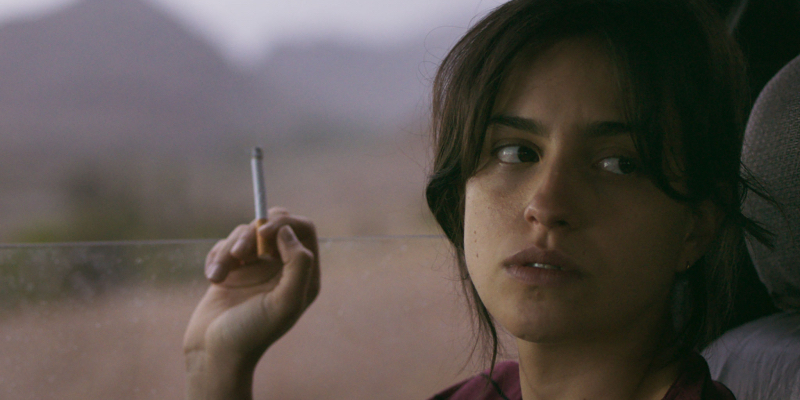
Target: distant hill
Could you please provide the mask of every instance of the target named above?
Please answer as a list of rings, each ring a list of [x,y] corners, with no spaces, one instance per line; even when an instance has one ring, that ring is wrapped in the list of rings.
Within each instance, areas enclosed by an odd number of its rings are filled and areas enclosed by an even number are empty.
[[[404,45],[383,49],[365,49],[328,42],[306,47],[289,44],[274,52],[254,74],[229,65],[210,44],[143,0],[87,0],[39,19],[12,22],[0,27],[0,134],[6,147],[55,145],[62,151],[104,150],[134,147],[165,149],[214,147],[232,139],[246,141],[266,135],[272,137],[321,136],[352,133],[388,133],[408,129],[409,122],[417,121],[427,112],[428,82],[437,61],[426,55],[423,36]]]
[[[247,72],[226,62],[206,41],[143,0],[87,0],[39,19],[13,22],[0,26],[0,235],[0,240],[48,241],[222,236],[235,224],[248,220],[252,213],[247,149],[254,144],[267,144],[267,153],[274,157],[270,172],[276,200],[310,216],[325,215],[320,232],[376,234],[418,222],[423,160],[411,155],[425,153],[412,143],[425,128],[429,80],[439,60],[426,52],[436,43],[425,43],[424,34],[403,44],[378,50],[328,42],[304,47],[289,43],[271,54],[261,67]],[[411,218],[400,212],[391,222],[384,207],[391,205],[396,210],[412,210]],[[329,144],[338,145],[336,151],[326,151]]]
[[[378,134],[394,133],[400,130],[408,130],[411,123],[418,121],[428,113],[429,87],[434,68],[432,62],[427,62],[422,39],[407,45],[382,49],[349,47],[331,42],[305,46],[285,46],[275,51],[261,68],[260,75],[264,85],[271,98],[280,99],[279,112],[270,113],[273,121],[289,125],[281,127],[290,133],[303,134],[304,129],[326,129],[325,124],[334,133],[348,133],[336,131],[352,129]]]
[[[209,145],[223,132],[252,129],[259,125],[258,116],[263,114],[263,100],[258,85],[252,78],[230,67],[211,46],[159,11],[139,0],[86,0],[38,20],[13,22],[0,27],[0,129],[5,143],[55,143],[77,149],[91,142],[98,148],[135,144],[172,147],[176,145]]]

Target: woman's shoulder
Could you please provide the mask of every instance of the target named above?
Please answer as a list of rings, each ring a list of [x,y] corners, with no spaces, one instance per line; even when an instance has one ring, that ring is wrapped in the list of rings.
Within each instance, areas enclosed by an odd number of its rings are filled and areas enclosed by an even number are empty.
[[[435,395],[429,400],[522,400],[521,394],[518,363],[513,361],[506,361],[497,363],[490,379],[487,371],[458,383]],[[679,376],[668,391],[663,400],[735,400],[733,394],[722,384],[711,379],[708,366],[704,358],[696,352],[686,358]]]
[[[681,373],[678,378],[669,389],[663,400],[735,400],[734,396],[729,389],[722,384],[712,380],[706,360],[699,353],[692,353],[685,359]]]
[[[488,370],[458,383],[435,395],[429,400],[522,400],[521,394],[518,363],[513,361],[505,361],[497,363],[490,378]]]

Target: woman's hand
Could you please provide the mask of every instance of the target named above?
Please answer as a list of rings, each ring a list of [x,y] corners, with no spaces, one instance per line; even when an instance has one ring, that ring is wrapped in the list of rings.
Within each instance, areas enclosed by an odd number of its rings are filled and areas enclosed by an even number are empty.
[[[252,377],[256,364],[267,348],[289,330],[319,293],[320,275],[317,238],[313,224],[307,219],[291,215],[284,209],[274,208],[269,210],[268,223],[257,229],[255,223],[239,226],[225,239],[217,243],[208,254],[205,267],[206,277],[211,281],[211,285],[193,313],[184,336],[184,348],[187,364],[187,399],[251,398]],[[267,239],[268,254],[259,258],[256,253],[256,234]]]

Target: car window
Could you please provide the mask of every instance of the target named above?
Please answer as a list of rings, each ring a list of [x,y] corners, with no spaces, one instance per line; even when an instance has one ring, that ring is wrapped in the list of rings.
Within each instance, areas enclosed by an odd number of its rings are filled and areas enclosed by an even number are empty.
[[[0,247],[0,320],[3,325],[0,350],[0,394],[7,399],[38,398],[91,399],[120,398],[154,399],[182,397],[183,385],[182,335],[192,311],[207,286],[202,273],[203,258],[214,242],[209,240],[187,240],[46,245],[4,245]],[[439,236],[322,239],[320,247],[323,270],[321,295],[291,331],[268,351],[256,370],[255,398],[292,396],[319,399],[369,398],[376,393],[387,399],[424,398],[486,366],[469,361],[474,339],[469,313],[460,296],[460,289],[447,242]]]

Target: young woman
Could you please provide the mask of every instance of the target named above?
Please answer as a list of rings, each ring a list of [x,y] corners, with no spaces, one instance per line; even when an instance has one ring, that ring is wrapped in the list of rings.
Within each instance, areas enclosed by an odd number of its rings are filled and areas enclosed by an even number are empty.
[[[442,62],[434,86],[433,117],[436,157],[426,194],[431,210],[454,247],[465,291],[487,340],[493,371],[447,389],[434,399],[732,399],[730,392],[710,379],[705,361],[695,352],[715,338],[728,311],[739,249],[735,245],[745,229],[762,241],[767,234],[739,212],[742,194],[750,187],[738,172],[746,101],[739,54],[721,24],[702,2],[690,0],[513,0],[501,6],[473,27]],[[210,251],[205,270],[212,285],[192,316],[185,338],[189,398],[250,398],[253,368],[265,350],[292,326],[319,291],[318,249],[313,224],[282,209],[272,209],[268,224],[257,231],[253,224],[240,226]],[[516,337],[520,362],[495,364],[497,346],[496,323]],[[269,238],[275,257],[259,261],[255,254],[256,234]]]

